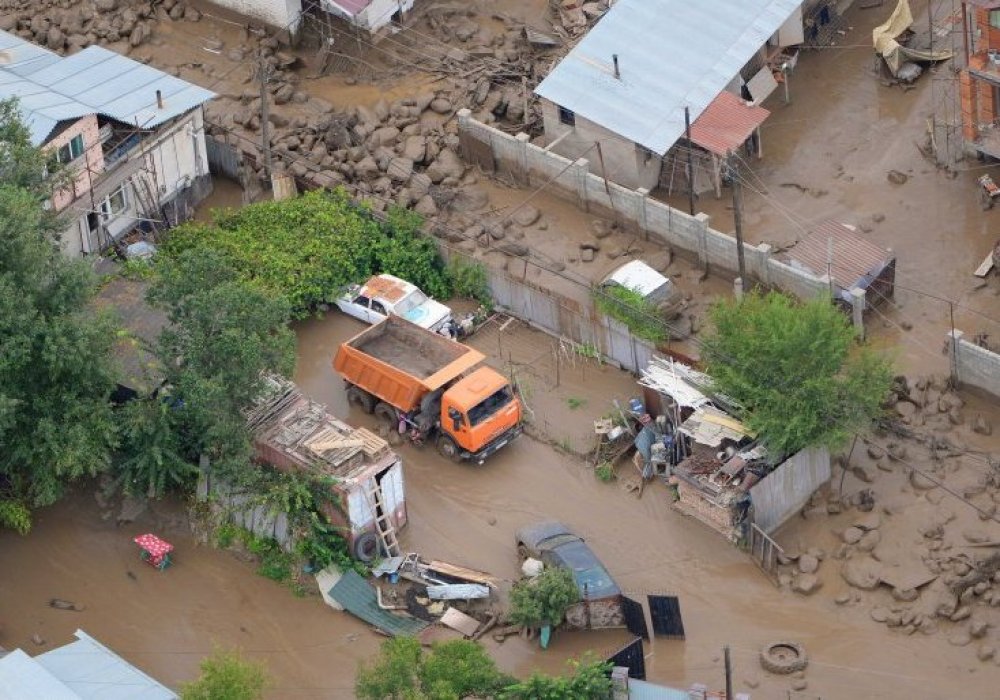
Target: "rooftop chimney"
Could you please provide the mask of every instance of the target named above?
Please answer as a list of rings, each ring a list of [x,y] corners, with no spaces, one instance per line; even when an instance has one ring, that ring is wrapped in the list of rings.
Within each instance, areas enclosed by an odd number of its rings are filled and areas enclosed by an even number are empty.
[[[156,101],[158,109],[163,109],[164,105],[161,90],[157,89],[156,92]]]
[[[618,55],[614,53],[612,56],[614,68],[614,76],[616,79],[620,79],[620,75]]]

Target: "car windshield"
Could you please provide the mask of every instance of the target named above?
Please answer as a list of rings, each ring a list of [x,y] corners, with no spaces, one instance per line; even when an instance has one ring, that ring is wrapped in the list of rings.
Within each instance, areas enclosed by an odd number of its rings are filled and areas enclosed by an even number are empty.
[[[468,413],[469,419],[471,426],[475,426],[481,423],[502,408],[510,403],[513,397],[510,385],[503,387],[492,394],[483,401],[471,409]]]
[[[606,595],[610,590],[616,587],[608,572],[602,566],[598,565],[587,569],[579,570],[574,570],[574,577],[581,592],[586,590],[590,596],[599,595]]]
[[[415,290],[395,304],[394,311],[399,315],[404,315],[428,301],[427,297],[421,290]]]

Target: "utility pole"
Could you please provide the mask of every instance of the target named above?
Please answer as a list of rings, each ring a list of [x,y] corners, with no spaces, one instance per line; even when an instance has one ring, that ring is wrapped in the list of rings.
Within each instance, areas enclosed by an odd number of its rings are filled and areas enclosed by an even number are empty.
[[[727,644],[724,648],[725,677],[726,691],[726,696],[727,700],[732,700],[734,697],[732,683],[732,671],[730,653],[730,649]]]
[[[262,153],[264,160],[265,171],[269,189],[272,176],[272,166],[271,147],[269,139],[269,99],[267,89],[270,67],[264,58],[263,51],[258,53],[258,77],[260,85]]]
[[[691,133],[690,114],[689,107],[685,106],[684,112],[685,118],[685,127],[688,152],[688,159],[687,170],[689,190],[689,214],[694,217],[695,211],[695,198],[693,176],[694,178],[693,155],[693,145],[691,139]]]
[[[743,246],[742,223],[742,204],[741,181],[739,170],[738,160],[731,150],[728,156],[729,173],[732,183],[734,223],[737,249],[738,269],[740,279],[744,286],[746,282],[745,257]]]

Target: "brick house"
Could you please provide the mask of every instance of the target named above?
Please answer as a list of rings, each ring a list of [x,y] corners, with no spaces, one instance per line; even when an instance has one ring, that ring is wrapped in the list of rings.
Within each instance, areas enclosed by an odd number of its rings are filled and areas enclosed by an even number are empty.
[[[1000,75],[1000,0],[965,0],[962,4],[963,32],[966,66],[960,73],[960,97],[963,139],[967,150],[982,156],[1000,157]]]

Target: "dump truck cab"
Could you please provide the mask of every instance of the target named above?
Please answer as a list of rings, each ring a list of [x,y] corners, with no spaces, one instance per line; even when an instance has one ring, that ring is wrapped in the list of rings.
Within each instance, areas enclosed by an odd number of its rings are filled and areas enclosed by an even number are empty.
[[[512,386],[505,376],[488,367],[480,367],[457,381],[442,394],[441,401],[441,435],[439,439],[439,449],[444,455],[454,459],[463,458],[481,462],[504,446],[521,432],[521,406]],[[450,440],[454,447],[448,444],[445,440]],[[454,454],[453,449],[462,453]]]

